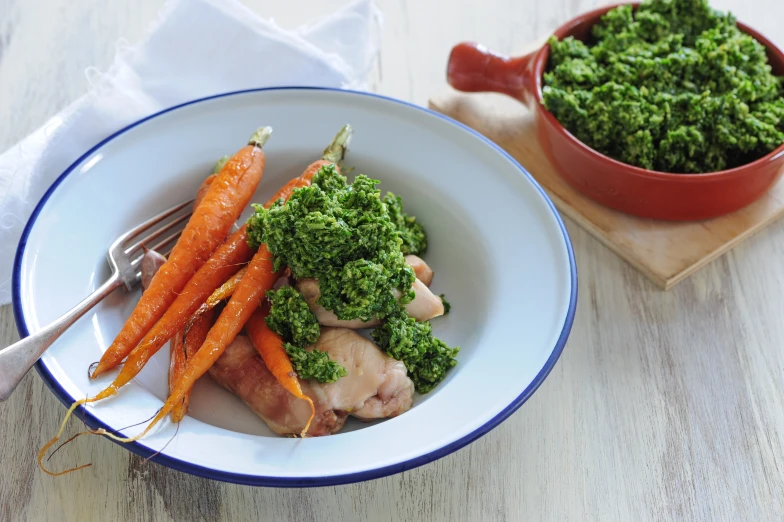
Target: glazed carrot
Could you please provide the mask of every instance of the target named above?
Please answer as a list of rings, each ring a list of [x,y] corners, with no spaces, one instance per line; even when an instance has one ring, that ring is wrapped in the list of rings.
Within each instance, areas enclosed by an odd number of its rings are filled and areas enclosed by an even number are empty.
[[[226,163],[210,186],[201,203],[195,207],[192,215],[165,264],[161,267],[120,332],[102,357],[91,376],[93,378],[117,366],[130,353],[161,317],[195,273],[225,239],[230,229],[249,202],[262,176],[265,164],[265,156],[261,147],[269,137],[272,129],[265,127],[257,131],[251,138],[248,145],[242,148]]]
[[[93,397],[83,400],[87,402],[93,402],[113,396],[123,386],[132,380],[155,353],[183,327],[210,295],[217,288],[238,272],[247,261],[254,255],[248,244],[245,224],[222,245],[215,252],[187,283],[159,320],[130,353],[122,369],[112,384]],[[308,166],[303,174],[286,184],[265,204],[267,208],[280,199],[288,199],[295,188],[309,185],[312,177],[325,164],[333,163],[338,164],[343,158],[351,133],[351,127],[344,126],[324,151],[323,159],[317,161]]]
[[[203,313],[186,329],[177,333],[172,340],[171,357],[169,376],[169,388],[171,392],[185,370],[188,361],[198,350],[205,340],[209,331],[214,323],[215,317],[215,309],[210,309]],[[179,422],[186,415],[191,393],[187,393],[180,404],[174,408],[171,414],[172,422]]]
[[[223,167],[228,161],[231,158],[228,156],[224,156],[217,162],[212,173],[208,177],[204,179],[197,192],[196,197],[194,201],[194,205],[197,206],[206,194],[210,186],[217,176]]]
[[[185,370],[176,383],[163,407],[144,430],[134,437],[123,438],[101,429],[91,433],[104,435],[120,442],[131,442],[142,438],[163,418],[174,410],[190,392],[196,380],[208,371],[243,327],[267,291],[272,288],[282,272],[273,272],[273,258],[265,245],[261,245],[248,266],[247,271],[218,320],[210,330],[205,341],[193,357],[188,358]],[[350,126],[345,125],[324,152],[322,159],[309,165],[303,174],[286,184],[266,203],[266,208],[281,198],[287,199],[296,188],[310,185],[310,180],[324,164],[333,163],[339,168],[352,132]],[[75,401],[69,408],[57,434],[38,451],[38,466],[48,474],[55,475],[44,468],[42,463],[47,451],[59,440],[68,420],[78,406],[113,395],[117,389],[114,384],[93,398]],[[227,240],[248,245],[244,225]],[[63,474],[82,468],[78,467],[55,474]],[[181,325],[172,330],[171,336],[181,329]],[[214,289],[222,283],[207,286]],[[137,366],[136,374],[142,367]]]
[[[230,297],[233,293],[247,270],[247,265],[238,271],[235,275],[213,292],[204,304],[208,309],[214,308],[221,301]]]
[[[243,227],[229,237],[187,283],[160,319],[129,354],[119,374],[109,386],[86,402],[94,402],[114,395],[117,390],[132,380],[141,370],[148,360],[178,332],[184,328],[192,314],[199,308],[210,295],[213,289],[219,286],[244,266],[253,256],[254,252],[248,244]]]
[[[269,313],[269,304],[266,300],[260,308],[256,309],[245,324],[245,328],[251,341],[272,374],[287,391],[296,397],[307,401],[311,408],[311,415],[305,427],[300,435],[304,437],[315,415],[315,407],[312,399],[303,393],[300,384],[289,357],[285,350],[282,337],[271,330],[266,323],[265,319]]]
[[[274,258],[263,243],[249,264],[246,272],[214,326],[210,330],[205,341],[193,358],[189,359],[183,375],[177,382],[165,404],[145,429],[135,437],[123,438],[106,433],[109,437],[121,442],[130,442],[141,438],[164,417],[170,413],[190,391],[196,380],[209,370],[245,325],[250,317],[258,307],[266,292],[271,289],[284,269],[275,272],[273,265]],[[345,153],[351,133],[351,126],[345,125],[330,145],[325,149],[323,159],[311,164],[302,175],[286,185],[267,204],[268,206],[281,197],[287,198],[300,182],[305,187],[324,162],[338,164]],[[72,405],[69,414],[76,407]]]
[[[213,292],[207,299],[195,312],[189,321],[189,323],[196,320],[200,315],[212,309],[222,301],[231,297],[236,289],[237,286],[247,270],[247,266],[245,266],[236,273],[222,285]]]
[[[100,430],[100,433],[120,442],[132,442],[142,437],[163,418],[171,413],[175,407],[181,404],[182,400],[190,391],[197,380],[206,373],[242,329],[249,318],[258,307],[266,292],[271,289],[282,271],[274,271],[273,266],[274,258],[263,243],[248,266],[248,270],[216,322],[209,332],[205,341],[193,357],[188,360],[183,374],[177,382],[166,402],[146,428],[139,434],[133,437],[125,438]],[[68,415],[72,413],[79,401],[76,401],[69,410]]]
[[[186,354],[184,341],[185,337],[185,330],[177,332],[171,340],[170,347],[170,362],[168,378],[169,393],[173,390],[176,382],[184,372],[186,364]],[[185,409],[187,396],[180,405],[172,411],[172,418],[177,412]]]
[[[282,198],[285,202],[297,188],[309,186],[312,178],[323,165],[335,164],[338,168],[345,154],[352,131],[351,127],[346,124],[336,135],[328,147],[324,150],[322,158],[310,164],[301,175],[291,180],[265,203],[263,207],[268,208]],[[230,297],[247,269],[243,268],[210,295],[206,302],[199,307],[191,318],[192,321],[201,313],[216,306],[220,302]],[[241,233],[245,232],[244,225]]]
[[[198,206],[204,198],[209,190],[213,182],[217,176],[217,174],[211,174],[206,178],[204,179],[197,192],[196,198],[194,200],[194,207]]]
[[[195,352],[204,340],[213,320],[213,313],[205,314],[192,319],[191,323],[182,330],[178,331],[171,340],[170,352],[169,387],[171,389],[184,370],[187,358],[187,350],[189,346]],[[208,191],[210,186],[230,157],[224,156],[216,164],[211,174],[203,180],[198,190],[194,203],[194,207],[199,205]],[[187,411],[190,394],[184,397],[181,405],[172,412],[172,420],[177,423],[182,419]],[[142,261],[142,282],[144,288],[144,260]],[[186,344],[186,332],[188,344]]]
[[[309,165],[302,175],[292,179],[265,203],[263,207],[268,208],[277,201],[281,199],[287,200],[296,189],[309,186],[312,178],[319,170],[323,166],[334,162],[321,159]],[[241,268],[222,285],[216,289],[207,299],[193,314],[198,315],[205,312],[206,310],[214,308],[220,302],[230,297],[233,293],[245,272],[247,267]],[[245,224],[241,229],[237,231],[238,237],[241,233],[243,239],[247,240]]]
[[[267,290],[271,289],[283,271],[274,271],[273,264],[274,258],[263,243],[250,263],[247,272],[216,322],[209,331],[203,344],[193,356],[187,360],[185,370],[175,384],[167,400],[146,428],[136,436],[126,438],[107,432],[102,428],[90,433],[100,434],[119,442],[132,442],[143,437],[161,420],[182,404],[183,399],[191,390],[196,381],[208,371],[242,329],[249,318],[258,307]],[[73,471],[82,467],[70,469],[56,474],[43,468],[43,459],[46,453],[59,439],[69,418],[77,407],[89,401],[83,398],[71,404],[56,436],[40,449],[38,455],[39,467],[49,474],[58,475]]]

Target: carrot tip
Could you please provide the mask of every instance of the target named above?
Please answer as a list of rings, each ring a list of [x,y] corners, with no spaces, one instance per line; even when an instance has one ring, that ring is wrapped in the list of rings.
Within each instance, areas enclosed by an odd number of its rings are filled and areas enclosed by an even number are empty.
[[[307,437],[307,433],[313,420],[315,416],[315,406],[313,400],[309,397],[303,394],[303,398],[305,398],[309,403],[311,410],[311,414],[304,428],[300,433],[300,437],[303,438]]]
[[[51,476],[58,476],[82,469],[91,465],[92,464],[87,464],[56,473],[48,470],[45,466],[43,462],[47,452],[61,437],[66,425],[66,423],[77,407],[87,402],[87,399],[82,399],[73,403],[69,408],[57,434],[39,450],[37,457],[37,462],[41,470]],[[92,433],[89,431],[78,434],[67,441],[66,444],[83,433]],[[59,450],[59,446],[55,451]]]

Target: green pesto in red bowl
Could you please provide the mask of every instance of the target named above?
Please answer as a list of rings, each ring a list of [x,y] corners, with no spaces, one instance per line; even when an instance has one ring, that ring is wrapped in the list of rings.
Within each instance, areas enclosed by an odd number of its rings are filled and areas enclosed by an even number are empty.
[[[559,173],[572,187],[602,205],[626,213],[647,218],[676,221],[702,220],[723,215],[745,207],[762,197],[773,185],[784,171],[784,144],[760,158],[732,169],[696,174],[683,174],[643,169],[614,159],[590,147],[566,129],[543,103],[543,75],[547,71],[550,48],[549,43],[525,56],[509,57],[496,54],[476,43],[463,42],[453,48],[448,61],[447,80],[455,89],[466,92],[495,92],[505,94],[522,102],[534,111],[538,139],[544,151]],[[635,3],[607,6],[583,14],[562,25],[553,34],[559,41],[571,35],[577,40],[590,41],[592,27],[609,11],[621,5],[640,5]],[[737,27],[763,45],[773,74],[784,75],[784,53],[765,37],[739,21]]]

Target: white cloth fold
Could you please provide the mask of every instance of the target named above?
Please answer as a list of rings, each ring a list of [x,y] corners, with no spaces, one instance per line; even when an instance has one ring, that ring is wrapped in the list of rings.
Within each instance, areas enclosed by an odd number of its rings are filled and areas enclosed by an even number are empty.
[[[92,67],[86,71],[90,87],[89,91],[26,138],[0,156],[0,305],[10,302],[13,258],[24,227],[37,203],[56,178],[83,153],[109,135],[134,121],[168,107],[197,98],[230,91],[271,86],[316,86],[367,89],[367,77],[379,52],[381,15],[371,0],[357,0],[314,24],[286,32],[271,20],[263,19],[235,0],[169,0],[141,43],[133,47],[120,43],[113,63],[105,74]]]

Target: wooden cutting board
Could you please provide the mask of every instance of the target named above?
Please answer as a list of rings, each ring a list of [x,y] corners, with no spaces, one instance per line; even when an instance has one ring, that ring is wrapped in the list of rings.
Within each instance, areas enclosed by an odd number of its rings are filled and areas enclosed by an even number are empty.
[[[445,92],[429,101],[430,107],[471,127],[494,141],[519,161],[545,189],[560,212],[572,219],[617,254],[665,290],[670,288],[784,214],[784,177],[764,197],[748,207],[726,216],[699,222],[675,223],[638,218],[603,207],[574,190],[560,177],[539,146],[533,123],[533,115],[523,104],[503,95],[491,93],[462,93],[450,88]]]

